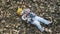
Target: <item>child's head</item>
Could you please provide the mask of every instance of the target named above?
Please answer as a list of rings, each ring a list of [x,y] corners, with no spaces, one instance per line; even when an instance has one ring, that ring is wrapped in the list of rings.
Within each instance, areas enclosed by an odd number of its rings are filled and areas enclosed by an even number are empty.
[[[30,10],[31,9],[27,8],[22,9],[25,11],[23,12],[27,14],[30,13]]]

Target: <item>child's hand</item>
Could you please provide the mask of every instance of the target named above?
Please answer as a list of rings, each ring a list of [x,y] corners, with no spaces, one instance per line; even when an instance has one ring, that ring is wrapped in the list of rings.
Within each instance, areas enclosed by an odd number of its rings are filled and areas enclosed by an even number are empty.
[[[22,17],[22,20],[27,20],[26,14],[25,13]]]

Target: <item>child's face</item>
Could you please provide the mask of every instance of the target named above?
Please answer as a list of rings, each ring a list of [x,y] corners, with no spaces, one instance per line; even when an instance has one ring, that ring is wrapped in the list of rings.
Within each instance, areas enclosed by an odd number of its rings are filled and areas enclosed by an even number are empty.
[[[24,16],[27,16],[27,14],[24,14]]]

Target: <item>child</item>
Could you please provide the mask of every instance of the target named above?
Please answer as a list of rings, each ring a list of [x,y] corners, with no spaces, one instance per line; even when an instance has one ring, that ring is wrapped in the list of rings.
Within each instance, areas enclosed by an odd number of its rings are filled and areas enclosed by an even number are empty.
[[[27,9],[23,9],[21,13],[22,17],[22,20],[27,20],[28,24],[29,22],[34,25],[42,32],[44,31],[44,29],[41,25],[40,22],[45,23],[43,24],[49,25],[51,22],[47,20],[45,20],[45,19],[38,16],[32,12],[31,12],[29,8],[25,8]]]

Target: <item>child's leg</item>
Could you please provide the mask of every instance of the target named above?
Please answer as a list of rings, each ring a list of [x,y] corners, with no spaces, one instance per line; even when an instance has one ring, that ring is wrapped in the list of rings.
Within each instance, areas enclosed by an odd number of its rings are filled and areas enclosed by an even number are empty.
[[[44,30],[44,29],[40,24],[38,21],[35,21],[31,23],[33,24],[37,27],[39,31],[43,32]]]
[[[40,25],[36,25],[36,27],[37,27],[39,31],[43,32],[44,30],[44,28]]]
[[[36,16],[35,19],[38,20],[38,21],[48,25],[48,24],[52,23],[51,22],[43,18]]]

